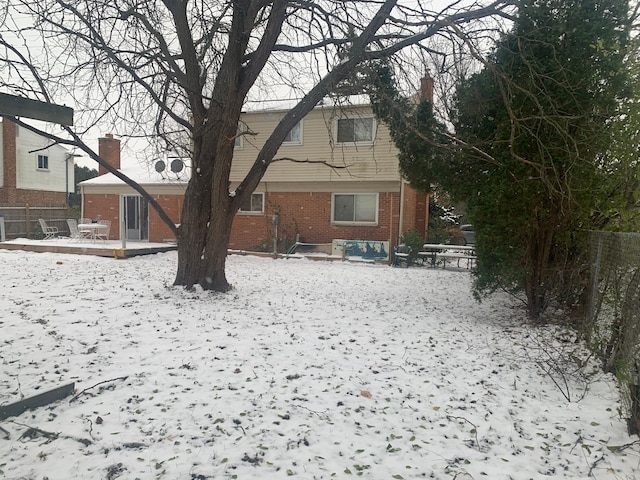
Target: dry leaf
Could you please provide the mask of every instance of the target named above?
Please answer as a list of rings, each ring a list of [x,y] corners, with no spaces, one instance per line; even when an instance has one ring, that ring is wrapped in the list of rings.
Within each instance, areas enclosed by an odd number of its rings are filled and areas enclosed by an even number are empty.
[[[372,394],[369,391],[363,390],[360,393],[360,395],[366,398],[372,398]]]

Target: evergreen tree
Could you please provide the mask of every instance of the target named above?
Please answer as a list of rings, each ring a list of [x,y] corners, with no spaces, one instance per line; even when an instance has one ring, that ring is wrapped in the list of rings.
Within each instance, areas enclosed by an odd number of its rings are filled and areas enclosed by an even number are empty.
[[[425,99],[417,102],[400,94],[395,87],[396,81],[392,68],[385,62],[381,61],[370,66],[369,79],[369,97],[375,115],[388,125],[391,137],[399,151],[398,157],[400,170],[403,176],[414,189],[428,194],[435,179],[433,172],[433,166],[440,163],[444,154],[444,147],[449,143],[445,134],[446,130],[444,126],[434,118],[432,102]]]
[[[430,102],[423,102],[414,107],[394,90],[394,78],[385,65],[374,68],[372,101],[377,115],[389,125],[393,139],[399,148],[401,171],[414,187],[427,191],[432,181],[451,194],[453,200],[465,200],[476,234],[478,261],[475,284],[477,297],[501,287],[513,291],[524,290],[530,315],[537,319],[552,300],[579,302],[583,270],[584,234],[589,228],[602,227],[607,220],[602,207],[626,196],[635,183],[628,180],[633,171],[623,159],[611,157],[612,127],[620,117],[620,108],[630,91],[624,60],[628,39],[627,0],[523,0],[512,30],[501,38],[484,69],[459,83],[453,120],[455,138],[434,119]]]
[[[460,84],[457,101],[456,133],[463,141],[475,146],[494,160],[491,164],[475,152],[467,149],[455,158],[454,164],[468,175],[463,182],[445,177],[447,188],[467,201],[478,236],[478,265],[476,286],[478,293],[504,286],[511,289],[524,288],[530,315],[537,319],[552,299],[576,300],[575,280],[584,250],[581,233],[592,227],[594,210],[602,198],[610,195],[609,170],[602,164],[610,145],[610,126],[627,91],[627,77],[624,65],[624,55],[627,42],[627,0],[604,2],[589,0],[527,0],[522,2],[513,30],[501,40],[490,63],[482,71]]]

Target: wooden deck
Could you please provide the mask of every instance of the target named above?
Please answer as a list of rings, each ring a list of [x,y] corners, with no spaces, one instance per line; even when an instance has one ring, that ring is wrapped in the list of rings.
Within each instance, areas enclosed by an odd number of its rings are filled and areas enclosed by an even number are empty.
[[[150,243],[142,242],[127,242],[126,248],[123,249],[120,241],[98,241],[94,243],[87,241],[80,242],[69,239],[58,238],[50,240],[34,240],[22,239],[12,240],[5,242],[0,242],[0,249],[39,252],[61,253],[65,254],[88,255],[116,258],[127,258],[141,255],[145,255],[172,251],[178,249],[175,244]]]

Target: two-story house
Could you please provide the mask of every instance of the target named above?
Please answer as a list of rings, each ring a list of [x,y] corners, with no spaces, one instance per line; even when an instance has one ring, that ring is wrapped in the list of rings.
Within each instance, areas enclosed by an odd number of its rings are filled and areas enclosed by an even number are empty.
[[[68,194],[73,192],[75,183],[74,174],[74,155],[60,145],[53,144],[46,138],[20,127],[10,120],[0,117],[0,239],[36,235],[39,228],[37,221],[39,217],[45,218],[62,231],[66,225],[64,220],[68,212],[67,205]]]
[[[384,242],[387,249],[396,244],[401,233],[414,228],[425,235],[428,203],[426,196],[411,189],[401,177],[398,166],[397,152],[386,126],[377,122],[368,104],[343,108],[319,106],[302,119],[290,133],[276,155],[277,162],[272,164],[248,202],[242,206],[234,221],[229,247],[233,249],[273,251],[276,218],[279,248],[298,239],[304,243],[329,244],[339,239]],[[84,217],[112,220],[112,238],[119,238],[120,217],[125,218],[127,239],[138,240],[163,241],[172,238],[171,231],[137,193],[113,175],[106,173],[82,183]],[[238,137],[231,175],[230,192],[237,186],[255,160],[257,153],[286,111],[267,110],[244,113],[241,119],[240,131],[249,130],[252,134]],[[177,175],[170,172],[157,172],[151,164],[148,168],[126,168],[121,170],[142,185],[178,225],[188,176],[188,167]],[[120,168],[120,154],[117,139],[107,136],[99,141],[99,154],[116,168]]]
[[[19,126],[3,117],[0,121],[2,127],[0,131],[0,142],[2,146],[0,153],[0,205],[22,205],[27,204],[39,206],[48,205],[65,205],[68,193],[73,192],[74,186],[74,167],[73,156],[62,146],[53,144],[47,139]]]

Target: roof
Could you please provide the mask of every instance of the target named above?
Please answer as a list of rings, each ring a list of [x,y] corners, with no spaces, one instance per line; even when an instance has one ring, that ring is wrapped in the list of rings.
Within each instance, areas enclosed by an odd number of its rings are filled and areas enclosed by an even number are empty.
[[[158,173],[152,165],[139,165],[125,167],[117,170],[132,180],[141,185],[173,185],[186,184],[190,176],[190,169],[187,165],[180,173],[173,173],[170,169],[166,169]],[[126,183],[111,173],[108,173],[79,183],[79,185],[120,185]]]

